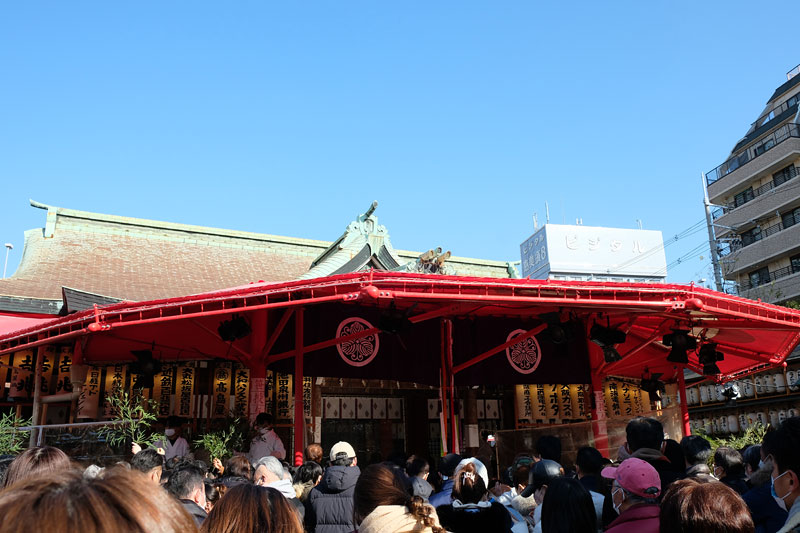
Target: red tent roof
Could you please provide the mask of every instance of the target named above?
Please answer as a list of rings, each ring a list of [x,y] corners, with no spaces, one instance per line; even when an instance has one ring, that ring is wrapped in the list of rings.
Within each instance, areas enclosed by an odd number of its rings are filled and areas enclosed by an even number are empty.
[[[688,330],[696,337],[715,343],[725,357],[719,364],[721,381],[781,363],[800,341],[800,312],[692,286],[681,285],[477,278],[378,272],[367,272],[280,283],[260,283],[196,295],[135,303],[120,303],[74,314],[13,333],[0,334],[0,353],[86,337],[83,348],[86,361],[131,361],[130,351],[153,346],[164,360],[225,358],[241,360],[270,353],[270,339],[261,335],[259,349],[254,351],[254,339],[249,337],[230,343],[223,342],[216,333],[220,322],[236,314],[252,317],[257,312],[281,312],[301,307],[339,304],[405,313],[414,322],[434,317],[475,318],[502,317],[523,320],[534,325],[546,313],[558,312],[561,317],[578,319],[587,327],[596,322],[627,331],[626,341],[616,347],[623,360],[602,366],[601,374],[639,378],[645,370],[663,374],[662,380],[674,380],[680,367],[666,360],[669,349],[661,344],[662,336],[674,329]],[[689,368],[700,371],[696,353],[689,352]],[[269,328],[279,328],[283,326],[271,318]]]

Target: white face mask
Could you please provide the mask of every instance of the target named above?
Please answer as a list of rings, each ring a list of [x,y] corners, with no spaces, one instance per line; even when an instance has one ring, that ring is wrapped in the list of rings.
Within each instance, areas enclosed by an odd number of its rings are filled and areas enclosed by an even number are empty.
[[[175,430],[171,428],[169,428],[165,430],[165,434],[167,437],[171,437],[175,435]]]
[[[623,497],[618,506],[614,501],[614,496],[617,492],[621,492],[622,490],[623,489],[619,488],[615,490],[611,493],[612,499],[612,503],[614,511],[618,514],[620,514],[620,510],[621,506],[624,502],[624,494],[623,492]]]
[[[791,488],[783,497],[777,495],[774,484],[776,480],[780,478],[789,472],[788,470],[773,479],[771,475],[771,494],[774,499],[778,505],[783,511],[787,511],[787,506],[785,500],[792,492]]]

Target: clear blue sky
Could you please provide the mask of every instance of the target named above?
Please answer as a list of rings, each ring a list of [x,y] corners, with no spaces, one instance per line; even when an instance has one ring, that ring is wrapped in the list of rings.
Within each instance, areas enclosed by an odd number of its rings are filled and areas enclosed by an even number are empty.
[[[796,33],[787,23],[798,15],[797,1],[774,2],[760,8],[751,2],[643,1],[596,2],[235,2],[5,2],[0,10],[0,242],[13,242],[10,272],[21,257],[23,230],[44,226],[44,212],[28,207],[28,198],[59,206],[120,215],[268,233],[331,240],[374,199],[397,248],[419,250],[441,245],[456,255],[518,261],[520,243],[533,232],[532,214],[544,220],[544,203],[549,202],[552,222],[572,222],[579,216],[586,225],[633,227],[640,218],[645,228],[663,230],[665,239],[703,219],[700,173],[720,164],[791,68],[800,62]],[[710,279],[708,249],[670,271],[670,282]],[[703,230],[666,249],[670,263],[707,239]]]

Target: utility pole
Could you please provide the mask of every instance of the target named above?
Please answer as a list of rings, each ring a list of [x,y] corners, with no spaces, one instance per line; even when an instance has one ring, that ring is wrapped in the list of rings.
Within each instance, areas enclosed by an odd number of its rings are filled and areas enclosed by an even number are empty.
[[[709,200],[706,182],[706,177],[705,173],[701,173],[702,183],[704,194],[704,201],[705,215],[707,224],[708,236],[716,289],[719,292],[723,292],[723,281],[717,246],[712,219],[711,210],[711,204]]]

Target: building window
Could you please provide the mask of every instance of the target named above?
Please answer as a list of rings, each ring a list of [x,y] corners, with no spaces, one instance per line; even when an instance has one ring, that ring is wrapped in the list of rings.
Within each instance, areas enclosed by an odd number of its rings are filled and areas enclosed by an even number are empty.
[[[800,254],[793,256],[790,258],[791,264],[791,269],[792,273],[795,273],[800,272]]]
[[[800,222],[800,207],[794,209],[791,211],[782,215],[782,222],[784,229],[792,226]]]
[[[761,240],[762,236],[760,227],[756,227],[741,234],[742,246],[747,246]]]
[[[754,157],[759,156],[764,153],[770,149],[775,145],[775,141],[774,137],[770,137],[769,139],[758,145],[754,147]]]
[[[749,188],[734,196],[734,206],[738,207],[754,199],[754,195],[753,188],[749,186]]]
[[[748,274],[751,287],[756,287],[770,282],[770,274],[767,266],[755,271]]]
[[[773,174],[773,183],[775,187],[776,187],[795,177],[797,174],[797,168],[793,165],[789,165],[789,166]]]

